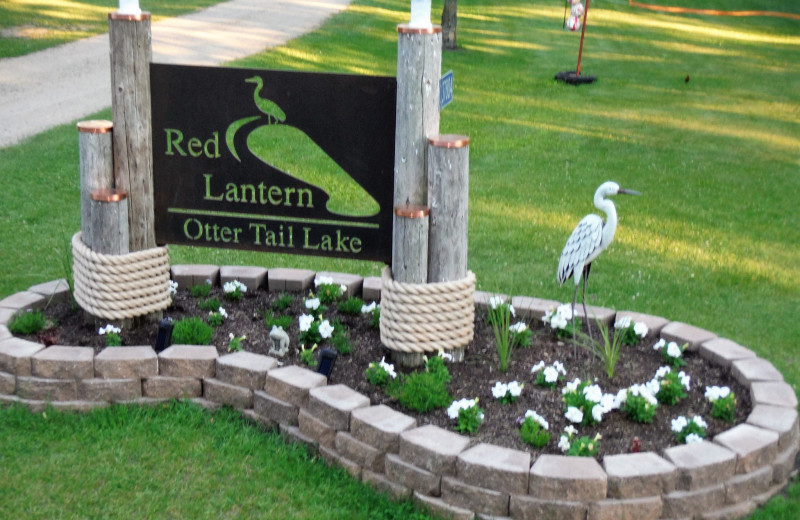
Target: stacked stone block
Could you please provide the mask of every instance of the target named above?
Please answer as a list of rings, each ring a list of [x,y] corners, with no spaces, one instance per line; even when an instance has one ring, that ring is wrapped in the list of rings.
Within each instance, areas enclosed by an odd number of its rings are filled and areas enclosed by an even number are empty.
[[[432,425],[418,425],[414,419],[383,405],[371,406],[368,398],[344,385],[328,385],[325,377],[302,367],[281,366],[271,357],[244,352],[218,356],[215,347],[173,345],[157,355],[151,346],[111,347],[94,356],[92,349],[67,346],[50,347],[13,337],[6,327],[14,313],[41,305],[49,291],[63,291],[64,284],[56,280],[0,301],[0,369],[0,403],[21,403],[38,412],[50,404],[62,409],[85,410],[115,402],[145,403],[185,397],[207,406],[231,405],[258,422],[281,431],[292,441],[305,443],[330,463],[344,467],[354,477],[396,497],[410,497],[446,518],[578,519],[582,520],[731,519],[744,517],[784,487],[794,472],[800,441],[796,393],[775,368],[748,349],[696,327],[626,311],[634,321],[646,321],[654,336],[687,344],[707,360],[729,370],[750,392],[754,408],[745,422],[698,444],[674,446],[657,453],[607,455],[601,464],[590,458],[543,455],[532,461],[529,453],[485,444]],[[172,276],[187,285],[232,277],[254,287],[268,285],[270,290],[305,290],[312,287],[316,273],[294,270],[235,269],[213,266],[174,266]],[[532,319],[548,301],[517,296],[511,301]],[[325,273],[352,290],[380,290],[356,277]],[[489,294],[476,296],[476,305],[485,305]],[[603,316],[611,324],[614,315]]]

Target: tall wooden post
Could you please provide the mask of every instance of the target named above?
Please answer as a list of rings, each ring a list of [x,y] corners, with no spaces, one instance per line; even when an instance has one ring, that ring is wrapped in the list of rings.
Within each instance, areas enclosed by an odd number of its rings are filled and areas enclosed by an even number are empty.
[[[130,251],[134,252],[155,247],[152,170],[151,105],[149,68],[152,56],[150,13],[132,14],[109,13],[109,29],[111,65],[112,104],[114,127],[113,150],[114,154],[115,188],[128,193],[129,209],[129,229]]]
[[[394,212],[394,227],[397,240],[393,242],[392,257],[393,275],[394,279],[406,283],[426,283],[428,272],[429,210],[426,206],[417,206],[408,205],[395,207]]]
[[[441,27],[421,28],[412,28],[406,23],[397,26],[398,38],[396,134],[395,153],[395,177],[394,206],[411,205],[427,205],[426,154],[428,136],[438,134],[439,122],[439,81],[441,74]]]
[[[111,190],[114,186],[113,158],[112,149],[112,135],[113,125],[110,121],[100,120],[78,122],[77,127],[79,134],[79,154],[81,198],[81,234],[83,242],[91,249],[92,243],[91,193],[96,190]]]
[[[428,267],[428,283],[460,281],[467,276],[468,231],[469,157],[469,137],[457,135],[442,135],[429,138],[428,163],[428,172],[430,208]]]

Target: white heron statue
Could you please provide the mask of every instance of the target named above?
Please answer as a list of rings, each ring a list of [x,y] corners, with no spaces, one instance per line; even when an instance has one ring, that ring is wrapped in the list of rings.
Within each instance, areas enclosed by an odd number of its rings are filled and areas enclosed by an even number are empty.
[[[642,195],[638,192],[621,188],[617,183],[608,181],[599,186],[594,195],[594,206],[606,213],[606,221],[596,214],[589,214],[581,220],[568,239],[560,257],[557,277],[560,285],[571,277],[575,280],[575,287],[572,305],[572,311],[573,331],[575,320],[575,308],[579,283],[582,277],[583,281],[582,299],[584,314],[589,328],[589,323],[585,300],[586,287],[592,261],[612,242],[617,226],[617,215],[614,203],[606,198],[618,194]]]

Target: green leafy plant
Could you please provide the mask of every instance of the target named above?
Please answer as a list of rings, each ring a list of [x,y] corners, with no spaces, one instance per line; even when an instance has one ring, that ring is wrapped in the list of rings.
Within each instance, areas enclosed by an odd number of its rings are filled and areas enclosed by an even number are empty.
[[[517,381],[513,381],[507,384],[498,381],[492,388],[492,393],[494,397],[504,404],[514,404],[525,386]]]
[[[457,425],[453,428],[460,433],[469,434],[473,434],[477,431],[484,419],[484,412],[478,405],[478,398],[473,399],[464,399],[453,401],[447,410],[448,416],[452,419],[457,420]]]
[[[351,315],[360,315],[364,306],[364,302],[361,298],[355,297],[351,297],[339,303],[337,307],[340,313]]]
[[[566,453],[569,456],[588,457],[592,457],[596,455],[600,446],[600,441],[602,437],[598,432],[593,439],[585,435],[574,440],[570,440],[570,446]]]
[[[293,321],[293,317],[290,315],[276,315],[271,311],[266,311],[264,314],[264,318],[267,329],[271,330],[275,326],[282,328],[284,330],[288,330],[291,325]]]
[[[532,341],[532,332],[525,322],[519,321],[510,326],[510,332],[513,337],[513,342],[521,348],[526,348],[530,346]]]
[[[233,281],[226,282],[223,286],[223,294],[226,299],[234,301],[238,301],[242,299],[247,290],[247,286],[238,280],[231,280]]]
[[[289,308],[292,304],[294,299],[293,296],[285,292],[281,292],[271,306],[273,310],[279,311],[283,311]]]
[[[581,320],[573,316],[572,308],[571,304],[563,304],[556,308],[551,308],[542,319],[543,322],[549,324],[552,330],[555,331],[556,337],[560,339],[571,339],[576,337],[578,331],[580,331],[582,323]]]
[[[652,423],[659,405],[658,401],[653,394],[642,385],[634,385],[627,389],[625,400],[620,406],[620,410],[628,416],[632,421],[640,423]]]
[[[536,373],[536,385],[552,389],[555,389],[556,385],[561,381],[563,381],[566,374],[566,370],[563,364],[559,361],[554,361],[551,365],[545,366],[545,361],[539,360],[541,361],[531,368],[531,373]]]
[[[207,298],[197,305],[201,309],[207,311],[215,311],[221,307],[221,301],[217,298]]]
[[[712,387],[706,387],[705,398],[712,403],[712,416],[720,420],[728,422],[733,422],[735,418],[736,400],[734,392],[728,387],[710,386]]]
[[[35,334],[45,328],[47,322],[43,312],[38,310],[28,310],[17,315],[13,318],[8,327],[13,334],[26,335]]]
[[[370,311],[370,326],[374,329],[380,329],[380,320],[381,310],[380,306],[376,306],[375,308]]]
[[[640,341],[645,338],[649,330],[646,324],[642,322],[633,322],[629,316],[624,316],[617,319],[614,324],[615,336],[620,334],[622,343],[629,346],[635,346]]]
[[[316,295],[322,304],[329,305],[334,303],[340,299],[346,290],[346,286],[334,284],[332,277],[322,277],[315,278],[315,285]]]
[[[582,339],[577,344],[591,353],[600,360],[609,379],[613,379],[615,368],[621,354],[621,349],[623,342],[623,335],[614,333],[616,334],[611,335],[608,325],[600,321],[596,321],[600,332],[601,340],[595,340],[587,334],[577,331],[577,337]]]
[[[205,283],[195,285],[190,288],[190,293],[193,297],[198,298],[207,298],[210,292],[211,288],[211,280],[206,280]]]
[[[425,412],[447,406],[452,400],[448,390],[448,385],[450,381],[450,374],[442,358],[436,356],[427,360],[425,370],[413,373],[402,377],[400,382],[389,386],[386,391],[404,406],[415,411]]]
[[[688,345],[688,343],[680,346],[675,342],[671,342],[667,343],[662,337],[653,347],[653,349],[661,352],[663,360],[669,365],[674,368],[678,368],[684,366],[686,363],[682,356]]]
[[[304,314],[299,317],[299,333],[298,337],[301,344],[320,344],[326,339],[331,338],[335,330],[328,320],[315,319],[313,316]]]
[[[604,401],[604,395],[600,387],[590,381],[581,381],[578,377],[571,382],[568,382],[562,390],[562,399],[565,404],[565,417],[571,422],[583,426],[596,424],[602,420],[603,415],[608,409],[602,404]]]
[[[381,387],[386,387],[391,381],[397,377],[393,364],[386,363],[384,357],[378,362],[371,362],[365,372],[365,377],[370,384]]]
[[[215,311],[210,311],[207,320],[209,324],[213,327],[217,327],[221,326],[228,315],[223,307],[218,307]]]
[[[659,385],[659,389],[655,396],[661,404],[672,406],[676,404],[682,399],[686,398],[688,394],[686,393],[690,388],[689,376],[682,371],[678,373],[672,370],[668,367],[661,367],[656,375],[656,379]]]
[[[346,355],[352,353],[352,347],[349,333],[344,326],[338,320],[333,322],[334,331],[331,337],[331,343],[336,351],[341,355]]]
[[[511,316],[515,314],[513,306],[507,303],[503,302],[499,296],[494,296],[489,299],[487,322],[492,326],[500,363],[500,369],[504,372],[508,370],[508,364],[514,349],[516,347],[517,335],[510,330],[510,324]]]
[[[70,307],[73,311],[77,309],[78,305],[74,297],[74,284],[73,257],[71,239],[68,234],[63,234],[62,247],[60,250],[60,258],[62,270],[68,287],[70,302]]]
[[[315,353],[319,345],[315,344],[310,348],[306,348],[305,345],[301,345],[300,356],[300,360],[309,367],[314,368],[318,365],[318,362]]]
[[[524,442],[537,448],[541,448],[545,446],[549,443],[551,436],[549,429],[549,423],[535,412],[529,410],[522,422],[520,429],[520,436]]]
[[[175,321],[172,334],[172,344],[201,345],[210,345],[213,334],[213,328],[201,319],[196,317],[188,317]]]
[[[233,333],[229,333],[229,343],[227,348],[228,352],[237,352],[243,350],[242,343],[246,338],[246,335],[239,336],[235,336]]]
[[[707,434],[707,424],[702,417],[696,415],[690,420],[683,416],[679,416],[671,421],[671,428],[678,442],[688,444],[694,442],[698,442],[705,438]]]
[[[121,327],[116,327],[111,324],[107,324],[105,327],[101,327],[98,331],[98,334],[105,336],[105,342],[106,346],[110,347],[121,346],[122,344],[121,336],[120,335],[121,331]]]

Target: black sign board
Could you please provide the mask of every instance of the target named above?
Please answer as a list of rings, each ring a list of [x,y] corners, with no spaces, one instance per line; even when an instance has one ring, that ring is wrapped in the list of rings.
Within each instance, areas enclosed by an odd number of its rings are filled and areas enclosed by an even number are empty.
[[[375,260],[389,262],[391,257],[396,87],[395,78],[300,72],[151,64],[154,191],[156,239],[159,244],[166,243]]]

